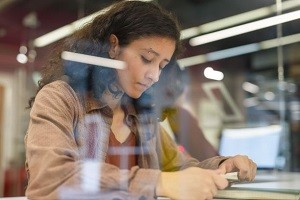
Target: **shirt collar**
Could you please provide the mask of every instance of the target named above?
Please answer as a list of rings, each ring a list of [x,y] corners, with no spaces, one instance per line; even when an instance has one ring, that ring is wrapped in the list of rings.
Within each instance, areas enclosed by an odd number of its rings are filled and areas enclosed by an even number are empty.
[[[132,100],[128,95],[124,94],[121,98],[121,105],[124,109],[126,115],[125,119],[127,124],[131,127],[134,134],[138,131],[136,126],[132,126],[135,120],[141,125],[142,122],[138,119],[137,113],[132,103]],[[112,111],[107,104],[107,103],[100,99],[97,99],[92,96],[92,94],[88,94],[84,99],[86,112],[89,113],[96,110],[99,110],[106,115],[110,117],[114,116],[113,115]],[[151,127],[150,126],[146,129],[152,130],[148,132],[148,134],[144,133],[139,135],[141,141],[147,141],[152,138],[155,134],[157,130],[157,126],[156,128],[157,123],[152,119],[152,121],[149,117],[148,120],[150,119],[151,121],[152,122],[148,121],[148,122]]]
[[[84,99],[84,105],[87,113],[88,113],[94,110],[101,110],[107,108],[109,108],[106,102],[105,102],[101,99],[97,99],[93,97],[94,96],[90,93],[86,95]],[[137,118],[137,113],[131,101],[133,100],[127,95],[125,93],[121,98],[121,106],[125,109],[125,113],[128,115],[129,115],[133,116]]]

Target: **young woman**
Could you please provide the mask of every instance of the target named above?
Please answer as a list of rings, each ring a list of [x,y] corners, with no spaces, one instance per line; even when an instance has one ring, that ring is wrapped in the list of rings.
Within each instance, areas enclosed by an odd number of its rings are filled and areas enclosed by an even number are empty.
[[[103,195],[113,191],[120,191],[125,195],[123,199],[152,199],[158,196],[165,196],[175,199],[212,199],[217,190],[225,188],[228,184],[227,180],[220,175],[229,172],[238,171],[240,180],[252,180],[256,172],[256,165],[245,156],[226,157],[216,157],[200,162],[195,159],[186,157],[179,152],[176,145],[160,127],[147,106],[143,106],[138,100],[142,93],[158,81],[160,75],[171,60],[176,57],[180,49],[180,32],[175,18],[156,4],[137,1],[121,1],[110,6],[106,12],[100,15],[75,33],[61,45],[60,50],[56,50],[43,72],[37,94],[30,102],[31,111],[28,132],[25,138],[26,148],[26,166],[28,174],[28,186],[25,195],[30,199],[84,198],[76,195],[79,191],[91,191],[91,195],[99,194],[98,200]],[[126,69],[115,69],[69,61],[60,59],[63,51],[71,52],[113,59],[126,63]],[[86,170],[86,163],[92,161],[98,164],[96,170]],[[62,195],[68,192],[67,188],[74,188],[68,196]],[[124,194],[131,194],[130,198]]]

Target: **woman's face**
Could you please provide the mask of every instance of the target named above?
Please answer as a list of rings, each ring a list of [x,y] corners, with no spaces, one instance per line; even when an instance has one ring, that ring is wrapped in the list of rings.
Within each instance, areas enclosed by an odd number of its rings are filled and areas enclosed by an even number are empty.
[[[152,86],[152,84],[158,81],[161,71],[169,62],[175,50],[175,41],[169,38],[165,37],[152,36],[136,40],[120,50],[119,54],[115,58],[122,61],[126,62],[127,66],[125,70],[118,69],[117,72],[119,83],[122,90],[129,96],[133,98],[139,98],[143,92],[147,89]]]

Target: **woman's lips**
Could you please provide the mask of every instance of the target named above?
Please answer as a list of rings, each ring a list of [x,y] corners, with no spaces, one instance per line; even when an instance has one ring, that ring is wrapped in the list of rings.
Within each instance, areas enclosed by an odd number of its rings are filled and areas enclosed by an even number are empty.
[[[137,84],[145,90],[149,88],[151,86],[148,84],[139,83]]]

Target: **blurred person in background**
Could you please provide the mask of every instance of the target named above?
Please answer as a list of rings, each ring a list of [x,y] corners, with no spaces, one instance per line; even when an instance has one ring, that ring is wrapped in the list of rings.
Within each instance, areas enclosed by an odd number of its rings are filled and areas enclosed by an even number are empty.
[[[153,86],[155,88],[152,90],[153,98],[153,102],[155,106],[156,112],[158,116],[162,122],[162,126],[167,127],[165,128],[167,131],[169,126],[171,132],[171,136],[180,146],[181,150],[195,158],[201,161],[218,155],[217,151],[209,142],[205,137],[201,129],[195,116],[187,109],[183,106],[180,100],[184,94],[184,90],[187,88],[189,79],[188,77],[188,73],[185,69],[181,69],[177,62],[174,59],[164,70],[160,77],[159,81]]]

